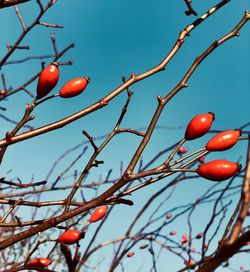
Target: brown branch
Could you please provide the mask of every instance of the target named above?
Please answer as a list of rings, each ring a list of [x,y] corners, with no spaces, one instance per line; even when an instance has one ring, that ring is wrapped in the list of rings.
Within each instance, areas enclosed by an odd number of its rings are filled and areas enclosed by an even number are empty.
[[[187,8],[187,10],[185,12],[186,15],[189,16],[192,14],[196,16],[199,15],[197,13],[193,8],[191,4],[192,2],[192,0],[184,0],[186,4]]]
[[[11,140],[7,142],[5,138],[0,141],[0,147],[13,144],[48,132],[61,128],[75,121],[80,118],[93,112],[103,107],[108,105],[109,102],[122,92],[132,85],[138,82],[159,72],[164,70],[169,62],[179,50],[186,37],[199,25],[231,0],[223,0],[209,10],[198,19],[181,31],[177,40],[170,52],[167,55],[158,65],[147,71],[143,73],[136,76],[133,72],[131,76],[126,82],[122,84],[99,101],[84,109],[74,114],[63,119],[48,125],[36,129],[31,132],[28,132],[14,136]],[[6,61],[8,57],[5,60],[5,58],[0,62],[0,66]],[[21,36],[19,40],[24,39]]]
[[[241,232],[243,223],[248,213],[250,198],[250,149],[250,140],[249,138],[248,145],[247,160],[247,165],[244,178],[242,187],[241,200],[241,207],[238,216],[234,225],[228,238],[225,242],[226,244],[230,244],[234,243],[239,236]]]
[[[250,16],[246,11],[243,17],[239,24],[229,33],[214,43],[198,57],[192,65],[189,70],[177,86],[164,98],[158,98],[158,106],[153,117],[151,122],[143,139],[130,163],[121,179],[111,187],[99,196],[91,201],[86,203],[84,206],[68,211],[66,211],[63,214],[47,220],[40,224],[40,225],[14,235],[12,237],[8,238],[0,243],[0,250],[4,249],[16,243],[34,235],[39,232],[44,231],[61,223],[77,215],[97,206],[101,205],[104,201],[127,183],[130,182],[129,176],[134,168],[141,154],[150,138],[161,112],[168,101],[177,93],[186,86],[186,82],[191,76],[203,60],[210,54],[220,45],[229,39],[237,35],[239,29],[243,27],[245,23],[249,20]],[[120,92],[119,87],[116,92],[111,94],[106,97],[107,100],[111,100],[115,93]],[[134,81],[135,76],[132,76],[131,83]]]

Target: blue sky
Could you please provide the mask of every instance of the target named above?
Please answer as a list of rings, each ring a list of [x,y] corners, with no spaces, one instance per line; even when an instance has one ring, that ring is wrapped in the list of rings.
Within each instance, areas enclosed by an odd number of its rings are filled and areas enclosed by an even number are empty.
[[[87,76],[91,77],[91,82],[85,92],[79,96],[71,99],[55,99],[38,107],[35,111],[36,118],[31,125],[38,127],[65,117],[85,107],[101,98],[120,84],[122,76],[129,77],[131,72],[142,73],[160,62],[171,48],[181,30],[194,20],[193,16],[188,17],[184,15],[185,7],[184,1],[164,0],[152,1],[146,0],[142,1],[122,0],[118,3],[114,0],[102,1],[59,0],[41,21],[63,25],[65,29],[53,29],[60,50],[74,41],[75,46],[63,58],[64,62],[74,58],[74,65],[60,67],[60,80],[54,92],[56,93],[66,81],[74,77]],[[249,106],[250,97],[249,88],[249,24],[240,31],[240,37],[231,40],[219,48],[205,60],[189,81],[189,87],[179,93],[166,107],[159,121],[159,125],[177,128],[156,130],[143,155],[144,161],[148,161],[153,155],[182,138],[187,123],[196,114],[211,111],[217,113],[213,129],[234,129],[248,122],[250,113]],[[123,124],[124,127],[137,128],[147,126],[157,105],[156,95],[164,96],[177,84],[195,58],[214,41],[231,30],[241,19],[245,9],[249,8],[249,0],[232,1],[193,32],[191,37],[187,38],[180,51],[169,64],[166,70],[131,87],[134,95]],[[84,128],[94,137],[105,134],[113,128],[126,98],[124,93],[111,102],[109,106],[64,128],[9,147],[0,170],[3,176],[8,170],[13,169],[10,178],[19,177],[26,182],[31,179],[40,180],[45,178],[52,164],[62,152],[85,140],[81,132]],[[89,181],[106,175],[109,169],[113,168],[113,178],[118,175],[121,160],[126,166],[139,142],[139,137],[128,135],[121,135],[110,144],[100,157],[106,163],[89,177]],[[50,54],[53,50],[50,40],[51,28],[38,26],[23,40],[22,45],[30,45],[31,51],[18,50],[9,60],[14,60],[29,56]],[[1,57],[6,51],[6,44],[12,44],[22,31],[13,7],[1,11],[0,23],[4,28],[0,31],[1,43]],[[36,60],[16,65],[7,65],[2,68],[8,84],[15,88],[29,78],[31,74],[40,71],[40,62]],[[21,118],[26,103],[32,100],[24,93],[19,93],[1,103],[8,108],[6,115],[17,120]],[[170,207],[179,204],[181,200],[197,197],[208,186],[185,186],[171,199]],[[31,22],[38,10],[36,3],[22,4],[19,9],[26,23]],[[241,156],[245,158],[246,143],[240,142],[234,149],[223,154],[224,158],[236,161]],[[138,209],[158,186],[154,185],[132,196],[136,203],[134,210]],[[200,15],[218,1],[193,1],[194,6]],[[54,179],[74,157],[77,151],[60,164],[53,177]],[[114,218],[126,221],[119,211],[131,212],[131,208],[118,206]],[[187,145],[190,149],[201,147],[209,137],[205,137]],[[1,137],[13,127],[8,122],[1,120]],[[77,164],[79,171],[91,153],[90,148],[83,160]],[[27,88],[35,94],[36,81]],[[173,262],[171,271],[175,271],[178,262]],[[159,271],[163,271],[164,264],[159,262]],[[107,237],[115,232],[110,227]],[[128,271],[134,271],[134,266],[128,266]],[[185,193],[184,187],[189,191],[189,197]],[[215,153],[211,158],[221,156]],[[141,261],[138,257],[137,261],[140,266]]]

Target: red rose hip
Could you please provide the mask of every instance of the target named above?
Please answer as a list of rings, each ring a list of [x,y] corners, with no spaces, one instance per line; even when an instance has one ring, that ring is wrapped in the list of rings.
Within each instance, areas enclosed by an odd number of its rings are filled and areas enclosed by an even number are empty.
[[[85,77],[83,78],[76,78],[72,79],[65,84],[61,89],[59,93],[59,96],[65,98],[70,98],[78,95],[82,92],[84,91],[84,90],[87,86],[90,80],[90,79]]]
[[[101,206],[97,208],[96,208],[94,212],[92,214],[89,220],[90,224],[91,223],[101,220],[106,214],[108,207],[106,206]]]
[[[198,167],[197,172],[200,176],[206,179],[214,181],[222,181],[227,179],[233,176],[238,173],[241,167],[239,164],[225,160],[215,160],[203,164]]]
[[[56,85],[59,79],[59,72],[57,63],[52,62],[51,64],[44,68],[40,74],[37,86],[37,98],[39,99],[45,97]]]
[[[58,240],[60,243],[69,244],[73,244],[79,241],[82,237],[81,232],[78,231],[73,229],[70,229],[66,231],[59,236]]]
[[[212,113],[211,112],[204,114],[200,114],[194,117],[189,123],[186,129],[185,134],[185,139],[188,140],[192,140],[198,138],[202,136],[208,132],[215,118],[215,115]]]
[[[228,130],[221,132],[217,134],[209,140],[205,147],[209,151],[222,151],[226,150],[230,148],[236,144],[241,134],[241,131],[237,129],[235,130]]]
[[[47,258],[37,258],[33,259],[28,262],[28,266],[36,267],[40,268],[49,266],[51,264],[51,260]]]

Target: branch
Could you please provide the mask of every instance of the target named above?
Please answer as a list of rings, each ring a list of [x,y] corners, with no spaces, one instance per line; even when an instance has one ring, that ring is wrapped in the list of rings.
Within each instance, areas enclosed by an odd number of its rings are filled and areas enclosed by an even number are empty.
[[[111,187],[99,196],[91,201],[86,203],[84,206],[67,211],[61,215],[55,217],[47,220],[38,226],[31,228],[27,230],[14,235],[12,237],[8,238],[0,243],[0,250],[4,249],[16,243],[34,235],[39,232],[41,232],[51,228],[79,214],[89,210],[100,205],[105,202],[105,200],[126,184],[130,182],[129,175],[133,169],[149,139],[151,135],[163,108],[170,99],[183,88],[185,87],[187,81],[191,76],[203,60],[209,55],[219,46],[232,37],[237,36],[238,32],[245,24],[250,18],[249,12],[245,12],[244,16],[240,22],[233,30],[223,37],[214,43],[197,58],[179,84],[164,98],[158,98],[159,105],[158,106],[150,124],[144,138],[138,148],[127,169],[121,179]],[[111,100],[112,95],[109,95],[107,99]],[[131,82],[133,82],[135,77],[132,77]]]
[[[162,61],[158,65],[143,73],[136,76],[133,72],[129,79],[114,90],[104,97],[99,101],[84,109],[72,115],[48,125],[36,129],[32,131],[17,135],[11,138],[11,140],[7,142],[5,138],[0,141],[0,147],[13,144],[48,132],[61,128],[75,121],[80,118],[104,107],[108,105],[108,103],[130,86],[138,82],[159,72],[164,70],[169,62],[175,55],[179,50],[184,41],[185,38],[199,25],[231,0],[223,0],[216,5],[191,24],[181,31],[172,49]],[[7,59],[7,58],[0,62],[0,67]]]
[[[29,0],[1,0],[0,3],[0,9],[9,7],[15,5],[20,4],[31,1]]]

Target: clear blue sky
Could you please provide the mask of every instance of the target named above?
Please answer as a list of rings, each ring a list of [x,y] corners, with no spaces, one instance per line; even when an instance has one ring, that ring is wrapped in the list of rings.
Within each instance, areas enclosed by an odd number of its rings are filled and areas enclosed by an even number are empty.
[[[147,0],[131,1],[133,0],[83,1],[77,0],[71,1],[59,0],[41,21],[63,25],[65,29],[53,29],[59,50],[74,42],[75,48],[70,50],[63,58],[64,62],[74,58],[74,65],[60,67],[60,80],[56,92],[68,80],[74,77],[87,76],[91,78],[91,82],[85,92],[78,97],[69,100],[57,99],[40,106],[34,113],[37,117],[32,124],[36,127],[58,120],[83,108],[96,101],[120,84],[122,75],[129,77],[131,72],[140,73],[158,64],[172,47],[180,31],[194,20],[193,16],[187,17],[184,13],[186,7],[184,1],[166,0],[151,1]],[[248,122],[250,114],[249,103],[250,99],[249,86],[249,51],[249,23],[241,31],[240,37],[231,40],[219,48],[205,60],[189,81],[189,87],[177,95],[164,110],[158,125],[179,128],[156,130],[143,156],[144,161],[148,161],[154,154],[172,144],[183,136],[185,125],[196,114],[211,111],[217,114],[213,129],[234,129]],[[124,122],[124,127],[137,128],[147,126],[156,107],[156,95],[163,96],[176,85],[196,57],[214,41],[231,30],[242,17],[245,9],[250,9],[249,0],[233,1],[199,27],[187,38],[180,51],[169,64],[166,70],[131,87],[134,95]],[[107,107],[64,128],[12,146],[8,150],[0,170],[2,177],[8,170],[14,169],[8,178],[19,177],[24,181],[29,181],[33,176],[36,181],[45,178],[52,164],[62,152],[83,141],[82,129],[86,129],[93,138],[102,135],[111,130],[126,99],[126,95],[120,95]],[[113,179],[118,175],[121,160],[125,166],[140,141],[136,136],[126,135],[117,137],[100,157],[106,163],[89,177],[89,181],[106,175],[109,169],[113,168]],[[53,50],[50,40],[51,28],[40,27],[35,28],[23,41],[21,45],[30,45],[31,51],[17,51],[9,60],[14,60],[29,56],[50,54]],[[13,7],[1,11],[0,22],[2,26],[0,33],[1,57],[6,51],[6,44],[12,44],[22,31]],[[6,65],[2,69],[6,76],[7,83],[15,88],[29,78],[31,74],[40,70],[40,63],[38,60],[16,65]],[[126,225],[129,216],[144,203],[150,194],[156,190],[158,185],[156,185],[134,194],[135,208],[117,207],[113,220]],[[1,103],[8,108],[6,115],[17,120],[21,118],[26,103],[32,100],[22,92]],[[190,201],[202,194],[208,185],[200,186],[184,186],[178,190],[169,204],[169,209],[176,205]],[[233,150],[221,155],[216,154],[210,157],[224,156],[234,162],[241,156],[245,158],[246,143],[240,142]],[[26,23],[31,22],[38,9],[36,3],[20,5],[20,11]],[[201,14],[218,1],[193,1],[196,10]],[[109,225],[109,231],[104,238],[113,238],[122,234],[122,229],[118,223]],[[59,165],[53,177],[54,179],[74,157],[77,152]],[[1,138],[13,127],[8,122],[1,120]],[[201,147],[209,138],[205,138],[186,145],[191,149]],[[137,255],[136,264],[129,264],[125,272],[133,270],[141,265],[142,259]],[[170,271],[175,271],[179,265],[177,261],[168,265]],[[27,88],[35,94],[36,82]],[[165,271],[165,264],[160,262],[158,271]],[[185,232],[185,226],[178,225],[180,232]],[[79,171],[83,165],[82,161],[78,165]],[[83,161],[92,153],[88,152]],[[234,266],[239,267],[237,260]],[[249,260],[244,265],[250,265]]]

